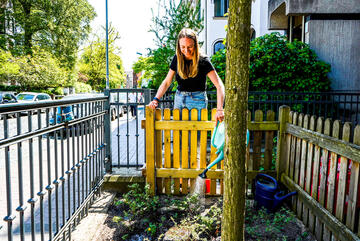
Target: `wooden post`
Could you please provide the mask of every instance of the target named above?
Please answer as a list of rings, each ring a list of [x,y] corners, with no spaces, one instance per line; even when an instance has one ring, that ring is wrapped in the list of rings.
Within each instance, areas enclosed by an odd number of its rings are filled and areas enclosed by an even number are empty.
[[[348,226],[350,230],[354,231],[355,230],[355,226],[356,220],[355,220],[357,205],[359,179],[359,162],[352,160],[352,164],[350,182],[349,193],[349,197],[347,211],[346,225]],[[354,134],[353,143],[357,145],[360,145],[360,125],[357,125],[355,129]],[[360,232],[360,230],[357,231]]]
[[[181,168],[180,167],[180,131],[178,130],[174,130],[173,133],[173,167],[177,169]],[[174,181],[174,193],[175,195],[179,195],[180,193],[180,180],[179,178],[175,178]],[[173,112],[173,119],[176,121],[180,120],[180,110],[178,109],[174,109]]]
[[[345,192],[346,187],[346,183],[348,167],[348,158],[341,156],[340,159],[340,167],[338,185],[338,189],[336,207],[336,211],[335,216],[342,222],[344,222],[344,217],[345,197],[346,193]],[[346,122],[343,127],[343,131],[342,138],[343,141],[349,142],[350,140],[351,123],[350,122]]]
[[[155,136],[155,129],[154,114],[154,110],[147,106],[146,107],[146,183],[150,185],[150,190],[152,195],[156,194],[155,193],[155,142],[154,144]]]
[[[198,167],[197,144],[198,139],[197,136],[197,131],[198,130],[194,129],[189,132],[191,133],[190,140],[190,168],[193,169],[197,169]],[[192,109],[190,112],[192,122],[193,121],[197,121],[198,119],[198,110],[196,109]],[[190,181],[190,188],[191,192],[193,192],[195,187],[195,178],[191,178]]]
[[[262,131],[254,131],[253,153],[253,167],[255,171],[258,171],[260,167],[262,152],[261,154],[262,146]],[[262,110],[256,110],[255,113],[255,122],[263,122],[263,114]]]
[[[182,169],[188,169],[189,167],[189,145],[188,147],[189,138],[188,140],[189,135],[189,131],[187,130],[182,130],[182,137],[181,135],[182,141],[181,147],[182,157],[181,163],[182,165]],[[182,178],[182,194],[188,195],[188,178]],[[189,110],[186,108],[185,107],[182,111],[182,120],[185,121],[189,120]]]
[[[285,170],[286,162],[289,160],[286,160],[286,137],[285,139],[286,132],[285,134],[286,129],[286,125],[289,121],[290,107],[286,106],[281,106],[279,109],[279,117],[280,125],[278,133],[277,151],[276,162],[277,179],[280,180],[281,178],[281,174],[286,171]]]
[[[265,133],[265,145],[264,164],[264,168],[266,171],[271,169],[272,156],[273,150],[273,144],[274,131],[268,131],[266,132]],[[275,112],[271,110],[268,110],[266,116],[266,120],[269,121],[274,121],[275,119]]]
[[[290,149],[286,150],[289,151],[290,151],[290,158],[288,159],[289,167],[289,177],[294,180],[295,161],[296,147],[296,142],[297,138],[296,137],[291,135],[291,142]],[[292,118],[290,123],[293,125],[297,125],[298,118],[298,114],[299,113],[295,112],[293,113],[292,114]],[[290,114],[291,116],[291,113]]]
[[[162,144],[163,140],[163,135],[162,130],[155,130],[155,169],[158,168],[162,168],[163,166],[163,159],[162,150],[163,148]],[[160,194],[164,193],[163,192],[163,178],[156,177],[155,181],[156,185],[156,192]],[[155,122],[158,121],[160,121],[162,118],[162,113],[161,109],[156,109],[155,114]]]
[[[165,130],[164,133],[164,168],[171,168],[171,131],[169,130]],[[164,181],[165,193],[168,195],[172,194],[171,193],[171,179],[169,178],[165,178]],[[166,108],[164,111],[164,120],[170,120],[171,118],[171,113],[170,109]]]
[[[330,161],[328,179],[328,186],[327,201],[327,205],[326,207],[329,212],[333,214],[334,207],[335,189],[336,183],[337,163],[337,154],[331,151],[330,156]],[[338,139],[340,135],[340,131],[341,127],[340,121],[336,120],[335,120],[333,124],[332,133],[332,137],[333,137]]]

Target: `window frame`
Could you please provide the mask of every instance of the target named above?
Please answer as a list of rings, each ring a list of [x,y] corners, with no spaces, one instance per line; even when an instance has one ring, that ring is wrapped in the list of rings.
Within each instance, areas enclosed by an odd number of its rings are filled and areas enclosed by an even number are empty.
[[[222,44],[224,47],[220,49],[222,49],[226,48],[226,47],[223,43],[223,39],[219,39],[215,40],[212,46],[213,46],[212,49],[214,55],[217,51],[215,51],[215,48],[218,43]],[[218,50],[220,50],[219,48]]]
[[[214,0],[214,17],[226,17],[224,16],[227,12],[228,13],[229,4],[229,0]],[[218,13],[217,9],[218,11],[217,5],[220,4],[220,12],[218,15]]]

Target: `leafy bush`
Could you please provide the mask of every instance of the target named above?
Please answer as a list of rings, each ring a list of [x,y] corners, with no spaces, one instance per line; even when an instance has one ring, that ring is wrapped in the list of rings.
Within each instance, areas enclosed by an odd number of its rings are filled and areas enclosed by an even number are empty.
[[[305,91],[318,92],[330,90],[330,81],[327,75],[330,71],[330,65],[318,59],[314,51],[310,49],[308,45],[298,41],[288,42],[285,37],[277,33],[272,33],[257,38],[251,42],[250,49],[250,60],[249,91]],[[212,56],[212,61],[220,77],[225,81],[226,61],[226,49],[219,51]],[[210,84],[210,89],[214,87]]]
[[[75,93],[88,93],[92,91],[92,87],[88,84],[80,82],[75,82],[74,85],[75,89]]]
[[[64,92],[62,87],[57,87],[53,89],[52,92],[54,95],[64,95]]]
[[[22,90],[21,87],[22,86],[12,85],[4,85],[0,84],[0,91],[9,91],[20,92]]]
[[[222,81],[225,81],[226,69],[226,49],[220,49],[220,50],[215,53],[215,54],[211,56],[211,61],[217,72]],[[207,79],[207,86],[208,90],[215,90],[215,87],[208,77]]]

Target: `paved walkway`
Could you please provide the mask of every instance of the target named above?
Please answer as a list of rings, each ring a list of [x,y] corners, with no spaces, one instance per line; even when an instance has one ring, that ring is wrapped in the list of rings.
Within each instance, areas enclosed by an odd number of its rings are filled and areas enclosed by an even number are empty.
[[[112,138],[111,148],[112,152],[112,161],[113,165],[138,165],[142,166],[145,162],[145,140],[144,136],[145,130],[141,128],[141,120],[145,119],[144,113],[144,109],[142,108],[138,110],[138,118],[131,117],[130,112],[128,116],[126,113],[123,117],[111,122]]]

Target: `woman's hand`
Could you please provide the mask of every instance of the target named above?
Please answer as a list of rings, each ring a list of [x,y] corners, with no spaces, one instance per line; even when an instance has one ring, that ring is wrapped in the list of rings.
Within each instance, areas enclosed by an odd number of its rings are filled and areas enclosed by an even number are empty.
[[[217,121],[222,122],[224,119],[224,110],[222,109],[217,109],[216,112],[215,119],[217,123]]]
[[[152,109],[156,109],[156,108],[158,105],[158,101],[154,100],[150,102],[148,106]]]

